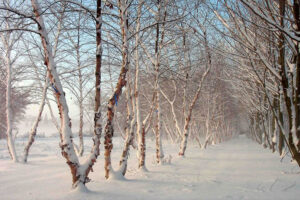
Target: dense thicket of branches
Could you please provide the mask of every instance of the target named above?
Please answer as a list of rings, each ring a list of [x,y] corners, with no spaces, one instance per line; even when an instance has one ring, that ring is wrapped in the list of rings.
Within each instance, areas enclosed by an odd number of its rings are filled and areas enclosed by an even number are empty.
[[[266,1],[244,0],[239,1],[224,1],[218,7],[210,5],[220,21],[225,27],[225,31],[218,29],[224,36],[228,38],[228,42],[231,46],[231,56],[235,70],[232,74],[236,77],[234,87],[241,103],[247,109],[250,130],[249,135],[264,146],[271,148],[273,152],[277,149],[281,156],[285,152],[289,152],[292,157],[300,167],[299,118],[299,88],[300,84],[299,73],[300,66],[299,41],[299,36],[298,32],[300,23],[299,8],[299,1],[288,1],[282,0],[276,1],[264,0]],[[283,151],[285,146],[287,151]]]

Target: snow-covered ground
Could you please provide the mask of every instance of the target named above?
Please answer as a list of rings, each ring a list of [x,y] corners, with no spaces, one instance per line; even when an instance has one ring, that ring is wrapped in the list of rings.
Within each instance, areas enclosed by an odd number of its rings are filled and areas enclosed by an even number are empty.
[[[212,146],[205,150],[201,150],[196,144],[188,146],[186,157],[182,158],[177,157],[178,145],[164,143],[164,151],[167,156],[172,155],[172,163],[158,166],[154,164],[154,142],[148,140],[147,153],[147,167],[150,172],[141,172],[136,169],[137,163],[134,149],[131,153],[126,180],[105,180],[104,176],[102,151],[90,177],[93,181],[87,184],[89,192],[85,193],[80,193],[76,191],[71,191],[71,177],[67,166],[59,151],[58,144],[58,138],[38,138],[32,149],[28,164],[15,164],[9,160],[4,139],[0,141],[0,200],[38,200],[42,199],[57,200],[97,200],[106,199],[119,200],[170,199],[174,200],[183,199],[189,200],[196,199],[285,199],[300,199],[300,179],[299,168],[286,157],[281,163],[279,156],[265,149],[243,136],[218,145]],[[122,144],[121,138],[114,138],[113,161],[113,166],[117,167],[120,155]],[[24,141],[18,141],[17,146],[20,155]],[[91,145],[91,138],[84,138],[89,149]]]

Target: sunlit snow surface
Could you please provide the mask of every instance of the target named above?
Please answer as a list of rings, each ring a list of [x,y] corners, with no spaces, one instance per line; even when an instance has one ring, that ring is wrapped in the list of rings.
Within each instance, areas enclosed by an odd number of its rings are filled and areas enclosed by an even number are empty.
[[[103,142],[101,146],[101,154],[90,177],[93,181],[87,184],[88,191],[72,191],[69,169],[61,155],[58,146],[59,138],[37,138],[36,143],[34,143],[26,165],[13,163],[9,160],[5,140],[0,140],[0,200],[38,200],[43,199],[60,200],[100,200],[104,199],[121,200],[168,199],[173,200],[183,199],[187,200],[196,199],[273,199],[300,199],[300,169],[286,157],[281,163],[278,154],[273,154],[269,151],[241,135],[240,137],[218,145],[212,146],[205,150],[201,150],[197,145],[189,144],[185,158],[178,158],[178,144],[169,144],[165,140],[163,146],[166,155],[170,154],[172,158],[171,164],[158,166],[154,164],[154,142],[149,140],[147,146],[147,172],[137,170],[137,163],[135,149],[131,151],[126,179],[105,180],[103,166]],[[122,138],[114,138],[113,160],[113,168],[117,168],[121,152]],[[84,154],[87,155],[91,146],[91,138],[85,138],[87,149]],[[17,149],[20,155],[25,142],[18,140]],[[77,143],[78,138],[74,138]]]

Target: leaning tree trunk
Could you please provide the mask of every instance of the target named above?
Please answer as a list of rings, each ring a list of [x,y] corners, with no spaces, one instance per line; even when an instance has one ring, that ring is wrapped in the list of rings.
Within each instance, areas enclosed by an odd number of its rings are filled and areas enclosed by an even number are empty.
[[[42,98],[39,109],[38,115],[31,129],[29,136],[28,142],[24,149],[24,151],[23,162],[26,163],[28,158],[29,152],[30,149],[35,139],[35,138],[37,131],[38,126],[40,121],[41,121],[41,117],[44,109],[46,96],[47,96],[48,82],[48,72],[45,79],[45,83],[42,94]]]
[[[183,132],[182,139],[180,147],[179,156],[184,156],[187,145],[188,136],[190,123],[192,115],[192,111],[195,105],[195,104],[199,97],[201,92],[202,87],[204,80],[208,74],[211,68],[211,56],[206,35],[206,31],[204,31],[206,56],[206,60],[207,66],[206,70],[202,76],[197,90],[191,103],[189,107],[187,115],[185,119],[184,131]]]
[[[49,110],[52,123],[54,124],[58,132],[59,130],[60,132],[60,128],[59,125],[56,120],[51,106],[49,99],[46,94],[45,102],[47,105]],[[38,74],[38,68],[35,64],[34,66],[34,69],[36,77],[38,80],[39,87],[41,87],[42,89],[43,86],[40,78]],[[32,59],[30,55],[29,54],[30,59]],[[48,74],[46,78],[48,79]],[[49,80],[47,81],[49,82]],[[49,85],[49,83],[47,84]],[[33,60],[32,61],[33,63]]]
[[[126,133],[126,137],[124,146],[123,150],[119,164],[120,168],[119,167],[119,172],[124,176],[127,170],[127,163],[129,155],[130,146],[133,142],[134,138],[134,129],[136,122],[136,118],[135,109],[136,111],[134,99],[133,97],[134,93],[130,86],[129,81],[128,79],[128,89],[126,90],[127,104],[127,118]],[[129,75],[128,78],[129,80]]]
[[[122,88],[126,85],[126,79],[125,81],[127,71],[127,69],[128,71],[127,64],[122,66],[117,85],[115,91],[109,100],[107,108],[107,121],[105,126],[104,135],[104,139],[105,139],[104,143],[105,151],[104,155],[105,159],[105,176],[108,180],[110,171],[112,171],[111,162],[111,151],[113,147],[112,140],[113,135],[114,131],[113,127],[114,109],[116,102],[119,98],[122,92]]]
[[[37,0],[32,0],[32,6],[34,10],[34,14],[38,23],[38,29],[41,38],[44,51],[45,63],[48,69],[49,73],[49,78],[51,82],[51,86],[53,87],[58,106],[60,112],[61,126],[61,131],[60,135],[61,141],[60,145],[63,157],[66,159],[71,171],[72,177],[72,182],[74,187],[76,187],[80,178],[78,170],[79,166],[79,162],[74,149],[72,137],[72,133],[70,125],[71,125],[69,116],[68,112],[68,108],[64,92],[56,69],[56,65],[53,58],[52,52],[52,48],[49,42],[48,37],[47,31],[45,29],[44,21],[40,13],[40,9]]]
[[[118,0],[119,5],[120,17],[120,24],[122,36],[122,65],[117,84],[115,89],[114,92],[110,98],[108,102],[107,111],[107,121],[105,127],[104,134],[104,139],[105,139],[104,143],[105,151],[104,155],[105,161],[104,160],[105,176],[107,180],[109,177],[110,171],[112,171],[111,160],[111,152],[113,147],[112,140],[113,135],[114,131],[113,123],[114,115],[114,109],[115,105],[119,98],[122,92],[122,88],[126,85],[126,74],[128,70],[129,64],[129,60],[128,55],[129,57],[128,42],[128,28],[127,9],[124,9],[128,6],[125,0]]]

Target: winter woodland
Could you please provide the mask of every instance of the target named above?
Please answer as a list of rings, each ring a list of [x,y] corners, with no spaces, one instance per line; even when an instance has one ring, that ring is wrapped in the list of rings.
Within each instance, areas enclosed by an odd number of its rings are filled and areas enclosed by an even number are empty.
[[[295,199],[299,198],[300,152],[300,0],[48,0],[2,0],[0,4],[0,181],[1,185],[0,194],[5,199]]]

